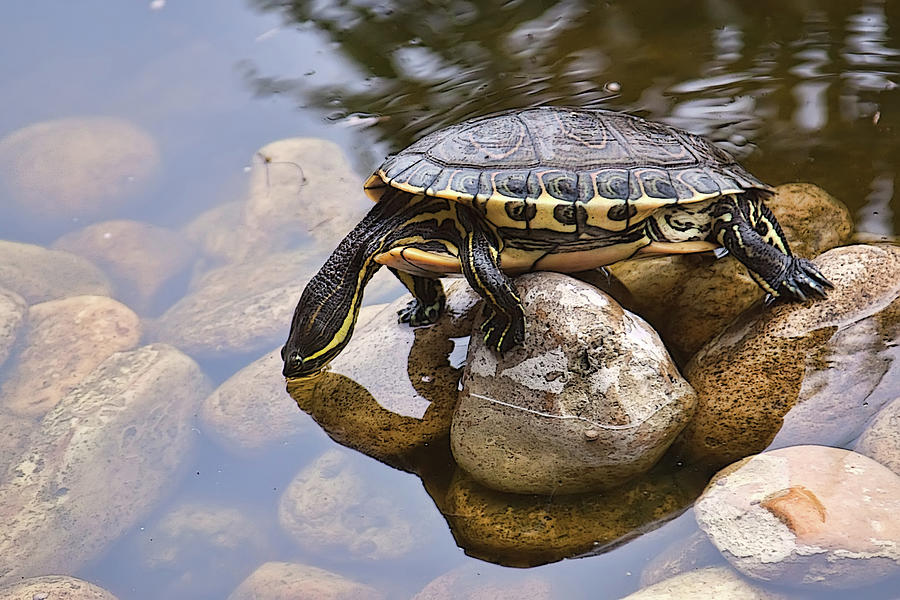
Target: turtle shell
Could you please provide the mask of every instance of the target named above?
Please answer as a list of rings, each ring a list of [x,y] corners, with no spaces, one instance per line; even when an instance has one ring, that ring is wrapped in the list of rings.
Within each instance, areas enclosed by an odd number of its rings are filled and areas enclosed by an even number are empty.
[[[366,192],[377,201],[387,185],[415,194],[424,194],[473,205],[497,226],[568,231],[587,225],[614,231],[625,229],[664,205],[697,202],[722,195],[742,193],[749,189],[772,190],[745,170],[731,156],[704,139],[678,129],[625,114],[601,110],[543,107],[503,113],[474,119],[429,134],[397,154],[390,156],[366,183]]]

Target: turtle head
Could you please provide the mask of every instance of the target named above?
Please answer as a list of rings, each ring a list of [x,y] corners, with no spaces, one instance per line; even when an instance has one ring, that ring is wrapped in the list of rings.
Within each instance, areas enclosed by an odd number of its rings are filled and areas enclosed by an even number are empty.
[[[342,351],[349,341],[356,318],[355,307],[339,302],[323,304],[314,300],[306,289],[295,310],[288,339],[282,349],[281,355],[284,362],[283,375],[291,379],[304,379],[314,377],[323,372],[331,361]]]

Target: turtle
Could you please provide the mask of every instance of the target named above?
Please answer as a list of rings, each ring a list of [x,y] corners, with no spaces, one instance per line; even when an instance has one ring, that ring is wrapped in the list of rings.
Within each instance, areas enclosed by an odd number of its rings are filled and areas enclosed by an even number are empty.
[[[381,266],[387,266],[414,297],[399,314],[399,320],[415,327],[434,323],[446,306],[440,277],[461,274],[485,302],[485,318],[481,327],[486,346],[502,354],[523,341],[526,327],[522,303],[512,277],[523,272],[546,270],[567,273],[593,269],[635,256],[701,252],[723,248],[742,263],[770,298],[784,297],[800,301],[825,294],[832,285],[810,261],[793,255],[781,228],[765,202],[774,190],[746,171],[730,154],[703,138],[676,128],[612,110],[537,106],[475,118],[430,133],[398,153],[389,156],[364,184],[364,191],[376,204],[342,241],[302,292],[282,354],[286,378],[309,378],[321,373],[350,340],[367,282]]]

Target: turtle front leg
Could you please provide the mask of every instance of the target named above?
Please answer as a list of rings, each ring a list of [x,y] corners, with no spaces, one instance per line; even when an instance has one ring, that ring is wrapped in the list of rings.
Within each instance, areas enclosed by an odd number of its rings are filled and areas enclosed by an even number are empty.
[[[824,297],[827,288],[833,287],[812,262],[792,255],[783,233],[774,216],[760,198],[746,194],[738,196],[728,196],[718,202],[711,213],[713,219],[712,236],[748,269],[752,277],[763,289],[774,297],[786,296],[803,302],[813,296]]]
[[[415,327],[434,324],[443,312],[445,305],[445,296],[442,285],[439,279],[418,276],[389,267],[390,271],[398,278],[413,296],[413,300],[409,302],[405,308],[398,311],[399,321],[407,323],[411,326]]]
[[[499,257],[500,250],[499,244],[492,232],[474,215],[460,207],[459,214],[460,222],[467,231],[459,246],[459,256],[462,272],[469,284],[486,302],[487,317],[481,327],[486,345],[499,352],[505,352],[523,341],[525,336],[525,323],[524,308],[512,280],[500,270]]]

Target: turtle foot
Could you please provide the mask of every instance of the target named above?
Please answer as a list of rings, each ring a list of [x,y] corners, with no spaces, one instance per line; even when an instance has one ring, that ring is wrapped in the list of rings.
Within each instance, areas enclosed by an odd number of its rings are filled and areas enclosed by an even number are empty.
[[[519,313],[511,317],[501,312],[486,307],[488,315],[481,327],[484,337],[485,344],[490,348],[501,353],[506,352],[523,341],[525,336],[525,322],[524,315]]]
[[[442,296],[438,302],[431,304],[426,304],[417,299],[411,300],[406,307],[398,311],[399,322],[403,323],[407,323],[412,327],[416,327],[430,325],[437,321],[444,308],[444,299]]]
[[[801,258],[794,258],[784,275],[781,282],[777,289],[779,296],[784,296],[797,301],[805,301],[813,297],[825,297],[827,289],[834,287],[832,283],[825,277],[811,261]]]

